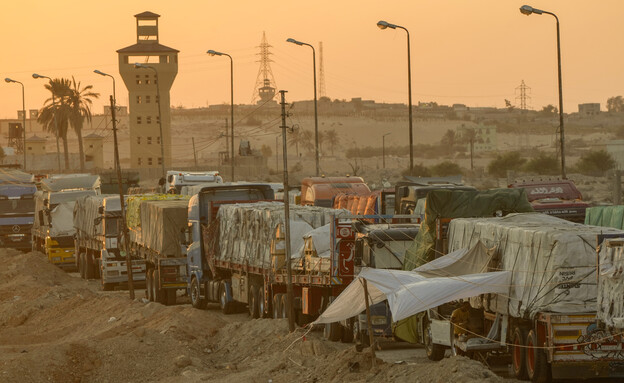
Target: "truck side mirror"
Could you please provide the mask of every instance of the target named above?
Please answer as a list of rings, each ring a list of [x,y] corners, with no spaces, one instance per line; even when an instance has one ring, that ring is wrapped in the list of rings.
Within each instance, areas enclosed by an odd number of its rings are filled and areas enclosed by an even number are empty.
[[[171,183],[173,179],[173,175],[168,175],[167,180],[167,182]]]
[[[48,199],[44,199],[43,201],[43,205],[46,206],[50,205],[49,204],[49,200]]]
[[[104,214],[104,207],[102,206],[101,205],[98,209],[98,213],[100,214]]]

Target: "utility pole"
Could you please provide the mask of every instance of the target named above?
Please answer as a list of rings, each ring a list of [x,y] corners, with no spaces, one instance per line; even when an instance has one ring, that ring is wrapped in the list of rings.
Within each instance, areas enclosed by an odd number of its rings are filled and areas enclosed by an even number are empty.
[[[276,171],[279,171],[279,157],[278,152],[279,154],[278,147],[278,142],[279,136],[280,135],[276,136],[276,144],[275,142],[276,151],[275,156],[276,154]]]
[[[116,122],[115,100],[111,94],[110,99],[111,105],[112,127],[114,139],[114,160],[116,168],[118,182],[122,222],[122,228],[124,239],[124,244],[126,252],[126,258],[128,282],[128,286],[130,299],[134,300],[135,298],[133,283],[132,261],[130,254],[129,233],[126,221],[126,216],[124,196],[122,182],[121,169],[119,157]]]
[[[287,130],[286,121],[286,113],[285,90],[280,90],[281,98],[282,135],[283,147],[283,160],[284,174],[283,178],[284,186],[284,197],[285,218],[284,222],[285,228],[286,253],[285,254],[286,260],[287,276],[288,280],[287,285],[287,309],[289,328],[289,332],[294,332],[295,328],[293,304],[293,291],[292,280],[291,257],[290,229],[289,208],[289,192],[288,177],[287,154],[287,145],[286,134]]]
[[[192,137],[193,154],[194,156],[194,166],[197,168],[198,165],[197,160],[196,148],[195,147],[194,137]]]

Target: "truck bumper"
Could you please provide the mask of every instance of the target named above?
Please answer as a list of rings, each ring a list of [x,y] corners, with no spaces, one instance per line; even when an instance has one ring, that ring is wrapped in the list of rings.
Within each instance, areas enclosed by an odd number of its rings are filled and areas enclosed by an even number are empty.
[[[69,248],[47,248],[48,257],[49,261],[53,264],[59,267],[72,269],[76,267],[75,256],[75,250],[74,246]]]
[[[10,234],[1,236],[0,237],[0,248],[12,248],[20,250],[26,250],[31,251],[32,247],[31,237],[29,235],[21,234]]]
[[[102,283],[127,283],[128,281],[127,265],[125,261],[105,261],[104,265],[101,268]],[[132,280],[135,282],[144,282],[146,278],[146,269],[145,262],[140,260],[132,260]]]
[[[555,379],[570,379],[574,380],[598,378],[624,378],[624,360],[620,361],[604,361],[593,360],[589,361],[565,362],[552,363],[552,377]]]

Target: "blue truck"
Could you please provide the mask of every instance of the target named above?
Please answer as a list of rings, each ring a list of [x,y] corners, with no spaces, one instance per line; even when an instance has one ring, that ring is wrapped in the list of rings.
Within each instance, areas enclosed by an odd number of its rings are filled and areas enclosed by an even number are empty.
[[[31,238],[31,231],[34,220],[35,212],[35,208],[34,195],[37,190],[32,175],[16,170],[6,170],[2,169],[0,176],[0,248],[13,248],[28,251],[32,249]]]

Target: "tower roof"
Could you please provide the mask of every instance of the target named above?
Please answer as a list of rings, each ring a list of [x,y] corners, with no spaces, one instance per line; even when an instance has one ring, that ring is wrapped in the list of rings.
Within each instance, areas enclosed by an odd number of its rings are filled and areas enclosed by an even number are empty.
[[[38,135],[34,135],[26,139],[26,141],[37,141],[42,142],[48,141],[44,138],[36,136]]]
[[[157,14],[149,11],[147,11],[134,15],[134,17],[139,18],[157,18],[161,16]]]
[[[101,139],[104,137],[97,134],[93,133],[90,134],[83,137],[85,139]]]

